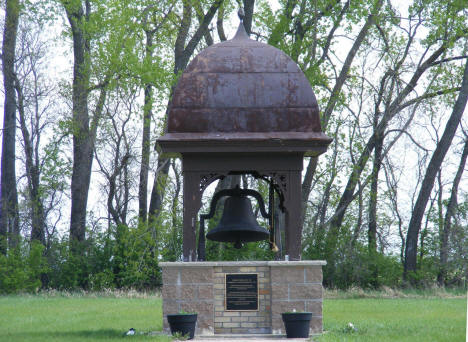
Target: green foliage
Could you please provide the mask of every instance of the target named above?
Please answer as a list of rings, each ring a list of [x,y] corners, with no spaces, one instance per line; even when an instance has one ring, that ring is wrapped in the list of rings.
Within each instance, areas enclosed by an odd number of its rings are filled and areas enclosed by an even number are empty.
[[[117,227],[115,231],[115,241],[113,247],[113,260],[111,261],[117,287],[142,289],[155,288],[161,284],[161,278],[160,271],[157,265],[157,258],[158,256],[156,242],[150,231],[145,224],[140,224],[135,228],[131,228],[124,226]]]
[[[81,253],[72,253],[67,238],[60,241],[55,241],[47,253],[51,272],[47,274],[48,278],[48,287],[63,290],[70,290],[85,289],[98,291],[115,288],[133,288],[141,290],[157,288],[161,283],[161,277],[157,262],[156,244],[150,233],[143,224],[135,228],[124,226],[115,227],[111,234],[89,232],[87,241],[73,247]]]
[[[35,292],[41,288],[41,276],[48,270],[46,261],[43,255],[44,247],[39,243],[33,242],[28,251],[28,246],[23,242],[22,247],[18,247],[9,251],[7,255],[0,255],[0,293],[5,294],[23,292]]]
[[[392,287],[392,288],[401,286],[401,279],[403,271],[402,266],[398,257],[390,255],[385,255],[378,252],[370,255],[366,246],[357,241],[354,246],[349,246],[350,238],[342,236],[338,238],[336,250],[332,253],[326,250],[326,245],[319,241],[314,244],[305,244],[305,249],[303,252],[303,259],[317,260],[327,260],[327,265],[323,267],[325,285],[332,288],[345,289],[355,286],[361,287],[366,289],[373,288],[379,288],[383,286]],[[327,259],[324,255],[334,255],[334,259]]]
[[[274,253],[270,251],[268,243],[265,240],[257,243],[247,243],[240,249],[233,248],[233,244],[227,243],[219,243],[208,240],[206,246],[206,256],[208,261],[232,261],[255,260],[274,260]]]

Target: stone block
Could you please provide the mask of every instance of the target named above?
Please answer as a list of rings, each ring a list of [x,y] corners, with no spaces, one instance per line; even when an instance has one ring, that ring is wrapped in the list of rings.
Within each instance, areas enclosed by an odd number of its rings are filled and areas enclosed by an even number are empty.
[[[240,267],[234,266],[224,266],[222,269],[223,273],[239,273],[240,271]]]
[[[162,297],[164,300],[173,299],[177,299],[177,290],[178,286],[174,285],[170,285],[170,286],[164,284],[162,288]]]
[[[188,312],[196,312],[200,315],[210,315],[212,318],[213,307],[213,303],[206,301],[198,300],[200,301],[192,302],[186,302],[180,303],[180,310],[182,310]]]
[[[204,315],[198,314],[197,321],[197,328],[207,330],[212,330],[214,325],[213,317],[210,315]]]
[[[271,267],[271,280],[272,284],[277,283],[305,283],[305,271],[304,266],[284,267],[278,266],[280,267]]]
[[[164,285],[162,291],[162,297],[166,299],[172,299],[183,300],[190,299],[188,300],[196,299],[198,296],[197,286],[187,285]]]
[[[165,315],[170,314],[174,314],[179,312],[179,305],[176,300],[165,299],[163,302],[163,314]]]
[[[252,266],[244,266],[239,268],[239,272],[246,273],[256,273],[257,269],[256,267]]]
[[[246,328],[256,328],[257,326],[257,324],[256,323],[242,322],[241,325],[241,327]]]
[[[323,332],[322,329],[323,325],[322,318],[321,316],[316,316],[312,315],[310,330],[311,333],[314,334],[320,334]]]
[[[322,283],[323,279],[322,268],[321,266],[310,266],[305,268],[306,272],[306,282],[317,282]]]
[[[238,317],[240,316],[240,312],[236,311],[234,312],[226,312],[225,311],[224,316],[229,317]]]
[[[247,318],[249,319],[249,322],[263,322],[267,319],[266,318],[261,316],[259,317],[251,317]]]
[[[193,300],[198,298],[198,294],[197,287],[192,285],[181,285],[176,287],[177,291],[176,292],[179,300]]]
[[[232,323],[234,322],[229,322],[231,323],[223,323],[223,328],[236,328],[240,327],[240,323],[238,322]]]
[[[268,327],[269,328],[263,328],[257,327],[259,328],[248,328],[248,333],[251,334],[270,334],[272,333],[272,329]]]
[[[216,333],[214,334],[228,334],[232,332],[233,331],[229,328],[215,328],[214,332]]]
[[[211,284],[213,280],[213,268],[209,267],[185,267],[180,269],[181,281],[182,283],[187,284],[207,283]]]
[[[289,297],[291,300],[300,299],[318,299],[322,298],[322,284],[308,284],[290,284],[289,289]]]
[[[241,316],[243,317],[256,316],[259,314],[255,311],[255,312],[253,311],[251,312],[241,312]]]
[[[166,267],[162,268],[162,280],[164,285],[168,285],[181,283],[181,277],[179,273],[180,268],[175,268],[171,267],[167,268]]]
[[[316,300],[318,301],[306,301],[306,311],[311,312],[315,315],[322,316],[322,301]]]
[[[213,286],[211,285],[199,285],[198,288],[198,298],[201,299],[213,299]]]
[[[217,328],[222,328],[222,322],[216,322],[215,320],[214,327]]]
[[[215,317],[215,322],[224,322],[222,323],[227,322],[225,323],[230,322],[231,322],[231,317]]]
[[[285,333],[284,324],[281,317],[274,317],[276,318],[272,318],[272,330],[273,330],[275,334],[281,334]]]
[[[248,317],[242,317],[238,316],[240,317],[231,317],[231,321],[234,322],[243,322],[247,321]]]
[[[284,300],[289,299],[289,286],[286,282],[286,284],[272,284],[271,287],[271,294],[273,299],[276,300]]]
[[[270,294],[270,290],[268,289],[259,289],[259,295],[268,295]]]
[[[272,305],[272,318],[279,317],[281,320],[281,314],[285,312],[292,312],[293,310],[300,311],[305,311],[305,305],[304,301],[277,301],[273,300]]]
[[[224,284],[225,282],[225,278],[223,277],[215,277],[213,283],[216,284]]]

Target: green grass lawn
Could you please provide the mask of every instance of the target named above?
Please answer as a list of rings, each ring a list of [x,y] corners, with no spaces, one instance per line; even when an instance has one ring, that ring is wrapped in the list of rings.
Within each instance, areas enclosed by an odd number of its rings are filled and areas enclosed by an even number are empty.
[[[161,299],[154,296],[146,298],[132,298],[105,296],[47,296],[43,295],[31,296],[0,296],[0,342],[31,341],[112,341],[122,339],[123,332],[132,327],[145,335],[133,336],[130,340],[170,341],[166,336],[149,336],[149,332],[162,331]],[[465,341],[466,307],[466,298],[406,298],[392,299],[367,298],[363,299],[324,299],[324,328],[327,332],[319,337],[315,337],[313,341],[412,341],[446,341],[450,342]],[[348,322],[352,322],[358,331],[353,332],[346,329]]]
[[[170,341],[172,339],[162,336],[148,336],[149,332],[162,331],[162,306],[161,299],[153,297],[145,298],[122,298],[75,296],[68,297],[54,296],[9,296],[0,298],[0,341],[4,342],[29,341],[65,341],[69,342],[80,341],[108,341],[121,340],[124,333],[130,328],[135,328],[137,332],[143,332],[147,335],[132,336],[132,340]]]
[[[324,301],[324,329],[326,333],[314,340],[322,342],[329,341],[391,341],[432,342],[445,341],[450,342],[465,341],[466,309],[467,303],[466,298],[434,298],[428,299],[424,298],[412,299],[329,299]],[[358,331],[353,331],[346,326],[351,322]]]

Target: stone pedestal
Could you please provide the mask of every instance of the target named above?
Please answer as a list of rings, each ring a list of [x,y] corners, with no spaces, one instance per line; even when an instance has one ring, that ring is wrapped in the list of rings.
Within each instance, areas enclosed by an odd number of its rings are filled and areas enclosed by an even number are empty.
[[[196,335],[223,334],[285,334],[284,327],[281,316],[282,312],[301,311],[308,311],[313,313],[310,329],[310,334],[320,334],[322,330],[322,302],[323,298],[322,281],[322,268],[326,261],[246,261],[242,262],[161,262],[163,285],[162,295],[163,299],[164,330],[169,331],[166,315],[182,311],[198,313],[198,317]],[[258,274],[258,311],[225,311],[225,274],[253,273]]]

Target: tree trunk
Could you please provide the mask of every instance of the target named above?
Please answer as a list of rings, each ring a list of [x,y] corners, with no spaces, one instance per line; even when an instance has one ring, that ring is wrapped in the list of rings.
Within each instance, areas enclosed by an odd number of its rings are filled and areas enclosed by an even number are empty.
[[[138,196],[139,200],[139,217],[141,222],[147,222],[147,214],[148,206],[147,201],[148,181],[150,150],[150,136],[152,113],[152,103],[153,105],[152,97],[153,91],[151,83],[147,83],[144,88],[144,96],[142,140],[142,149],[139,184],[139,192]],[[153,35],[152,31],[145,30],[146,38],[146,54],[145,58],[149,60],[152,58]]]
[[[378,188],[379,173],[382,165],[383,136],[379,135],[376,139],[374,154],[373,167],[371,175],[371,181],[369,199],[368,228],[368,243],[369,263],[369,267],[371,274],[370,284],[375,288],[379,287],[379,266],[376,258],[377,256],[377,210]],[[375,112],[374,123],[374,128],[376,127],[378,120],[378,116]]]
[[[407,280],[409,279],[414,280],[411,276],[416,271],[417,251],[418,238],[422,220],[430,194],[437,174],[453,139],[467,103],[468,95],[468,61],[465,66],[461,89],[451,115],[446,125],[443,135],[434,152],[429,163],[421,186],[420,191],[413,210],[408,229],[406,242],[404,272],[404,279]]]
[[[245,29],[248,35],[252,34],[251,33],[252,23],[253,14],[254,10],[255,0],[243,0],[243,4],[245,16],[243,21]]]
[[[379,172],[382,164],[383,136],[378,136],[375,143],[373,166],[371,177],[371,181],[369,203],[369,213],[368,236],[368,249],[370,255],[374,255],[377,251],[377,204],[378,184]]]
[[[89,36],[85,31],[84,24],[90,14],[90,8],[86,0],[86,13],[85,13],[81,2],[65,5],[68,20],[72,30],[74,63],[73,72],[72,102],[73,134],[73,165],[71,185],[71,208],[70,231],[70,242],[81,242],[85,240],[86,219],[86,212],[93,156],[93,144],[92,133],[89,127],[88,97],[89,77],[89,53],[90,47]]]
[[[37,159],[35,164],[33,143],[30,136],[26,123],[23,94],[21,86],[16,76],[15,77],[15,86],[18,99],[18,109],[20,125],[23,138],[24,149],[25,154],[26,174],[28,182],[28,188],[31,216],[31,241],[37,240],[46,247],[45,232],[45,217],[44,213],[43,200],[40,189],[40,166]],[[38,130],[35,134],[41,134]]]
[[[5,23],[3,35],[2,59],[4,92],[4,111],[1,166],[1,205],[0,226],[0,253],[6,254],[7,248],[7,243],[10,248],[14,248],[17,244],[19,240],[19,222],[15,164],[16,154],[15,148],[16,138],[16,111],[15,80],[15,51],[20,9],[19,0],[6,0],[6,4]]]
[[[465,166],[468,154],[468,136],[465,141],[464,147],[461,158],[456,175],[453,182],[450,198],[448,204],[443,226],[443,230],[441,231],[440,242],[440,269],[438,275],[438,281],[440,287],[446,285],[447,277],[448,246],[448,238],[450,234],[451,228],[451,220],[454,215],[456,210],[458,189]]]

